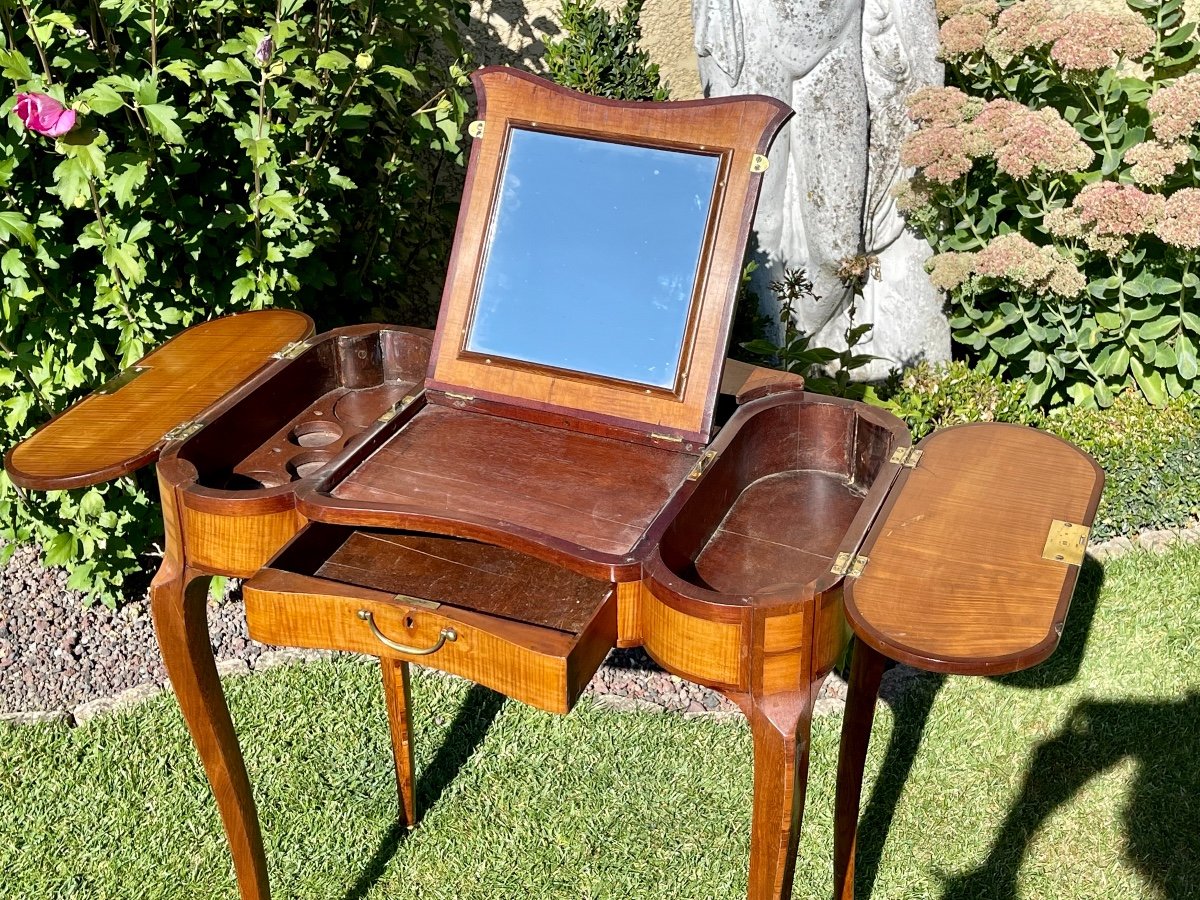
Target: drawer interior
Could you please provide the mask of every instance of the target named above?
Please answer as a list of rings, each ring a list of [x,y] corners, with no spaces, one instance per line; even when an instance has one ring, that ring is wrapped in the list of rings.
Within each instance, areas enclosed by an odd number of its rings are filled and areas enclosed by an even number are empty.
[[[585,577],[518,552],[475,541],[419,532],[356,528],[310,523],[243,587],[251,637],[271,644],[341,650],[409,660],[466,677],[530,704],[554,712],[568,712],[616,640],[616,593],[614,584]],[[436,651],[418,652],[437,643]],[[448,630],[455,636],[438,641]]]
[[[350,528],[313,523],[278,554],[271,567],[392,594],[406,596],[570,634],[581,634],[613,592],[611,583],[591,579],[520,553],[476,541],[418,532]]]

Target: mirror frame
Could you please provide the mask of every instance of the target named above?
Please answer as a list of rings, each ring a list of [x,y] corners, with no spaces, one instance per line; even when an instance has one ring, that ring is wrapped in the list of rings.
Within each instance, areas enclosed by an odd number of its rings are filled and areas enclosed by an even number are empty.
[[[707,443],[741,275],[743,257],[763,175],[751,170],[755,155],[763,155],[792,110],[777,99],[755,96],[661,103],[616,101],[581,94],[512,68],[491,66],[473,73],[483,134],[475,134],[426,385],[431,392],[450,393],[631,430],[667,442]],[[654,388],[632,382],[474,353],[465,349],[478,293],[510,132],[515,127],[670,150],[684,150],[721,156],[675,389]]]

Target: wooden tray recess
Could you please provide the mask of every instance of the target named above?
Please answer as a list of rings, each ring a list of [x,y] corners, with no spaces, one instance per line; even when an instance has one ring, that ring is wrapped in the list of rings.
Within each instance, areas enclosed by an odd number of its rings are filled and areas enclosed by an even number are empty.
[[[155,461],[172,430],[193,420],[272,361],[272,355],[312,334],[314,325],[308,315],[288,310],[266,310],[225,317],[188,329],[143,358],[110,385],[74,404],[6,455],[5,470],[16,485],[41,490],[75,488],[110,480]]]

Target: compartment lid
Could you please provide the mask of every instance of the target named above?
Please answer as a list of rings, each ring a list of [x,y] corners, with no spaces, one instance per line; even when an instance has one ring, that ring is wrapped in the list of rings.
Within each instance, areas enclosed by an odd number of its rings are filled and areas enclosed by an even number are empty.
[[[941,430],[919,442],[919,460],[907,460],[857,554],[841,563],[849,568],[844,593],[847,616],[859,637],[886,656],[928,670],[966,674],[998,674],[1026,668],[1046,658],[1058,644],[1103,485],[1105,475],[1091,457],[1056,436],[1021,426],[985,422]]]
[[[44,491],[80,487],[110,480],[154,461],[170,435],[195,420],[204,410],[242,384],[290,344],[312,335],[314,325],[308,316],[291,310],[263,310],[229,316],[195,325],[170,340],[92,394],[75,403],[7,453],[4,466],[14,484]]]

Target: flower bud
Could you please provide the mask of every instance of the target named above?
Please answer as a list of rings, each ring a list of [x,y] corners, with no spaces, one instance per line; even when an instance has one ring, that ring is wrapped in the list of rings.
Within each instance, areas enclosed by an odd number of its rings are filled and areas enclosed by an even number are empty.
[[[275,48],[273,40],[270,36],[265,36],[258,44],[255,53],[255,58],[260,66],[265,66],[270,62]]]
[[[355,61],[358,69],[364,71],[369,70],[373,64],[373,56],[368,53],[362,53],[357,56]]]

